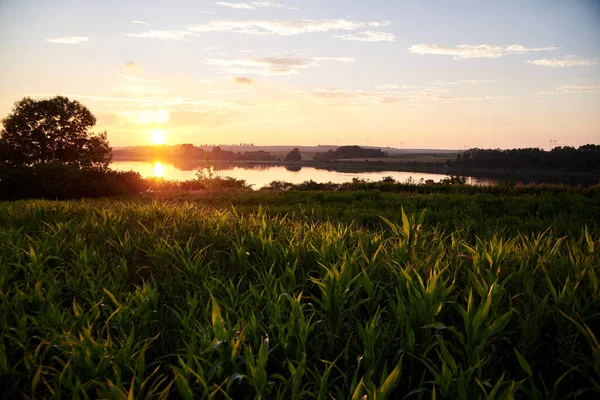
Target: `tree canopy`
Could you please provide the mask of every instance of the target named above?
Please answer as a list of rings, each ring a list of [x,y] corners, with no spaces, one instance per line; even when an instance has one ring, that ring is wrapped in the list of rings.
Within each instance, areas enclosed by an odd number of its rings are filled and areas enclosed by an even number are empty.
[[[286,156],[284,161],[289,162],[298,162],[302,160],[302,156],[299,150],[299,148],[295,148],[289,152]]]
[[[2,120],[4,126],[0,134],[0,159],[4,164],[20,166],[32,166],[49,163],[59,163],[83,168],[106,169],[111,160],[111,150],[105,132],[94,134],[90,130],[96,123],[96,119],[89,109],[79,102],[63,96],[58,96],[51,98],[37,100],[26,97],[15,103],[11,114]]]
[[[375,148],[363,148],[356,145],[350,146],[342,146],[338,147],[335,151],[329,150],[328,152],[320,153],[316,153],[313,159],[316,161],[327,161],[339,159],[371,158],[383,158],[387,156],[381,149]]]

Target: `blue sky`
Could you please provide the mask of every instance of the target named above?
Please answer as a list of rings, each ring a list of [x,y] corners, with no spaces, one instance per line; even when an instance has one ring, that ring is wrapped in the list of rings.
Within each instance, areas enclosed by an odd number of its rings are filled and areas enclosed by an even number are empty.
[[[98,129],[106,130],[113,146],[147,144],[155,142],[291,144],[371,143],[375,145],[436,148],[548,146],[548,139],[556,139],[560,146],[600,142],[600,2],[595,0],[497,1],[330,1],[297,0],[265,1],[27,1],[3,0],[0,5],[0,115],[7,115],[15,101],[27,95],[41,97],[63,93],[86,104],[98,118]]]

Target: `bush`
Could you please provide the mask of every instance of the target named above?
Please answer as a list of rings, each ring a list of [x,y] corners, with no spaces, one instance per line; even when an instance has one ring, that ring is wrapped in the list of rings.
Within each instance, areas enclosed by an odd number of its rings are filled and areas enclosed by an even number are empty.
[[[102,171],[91,169],[80,169],[76,167],[57,163],[50,163],[29,167],[0,166],[0,200],[10,200],[26,198],[69,199],[75,198],[112,196],[137,193],[147,189],[147,184],[139,173],[131,172]]]

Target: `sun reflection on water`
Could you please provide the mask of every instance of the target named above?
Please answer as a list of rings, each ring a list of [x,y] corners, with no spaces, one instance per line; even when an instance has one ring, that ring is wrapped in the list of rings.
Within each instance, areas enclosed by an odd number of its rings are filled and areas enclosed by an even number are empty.
[[[154,177],[158,178],[162,178],[164,174],[164,165],[160,162],[154,162],[153,165],[153,171]]]
[[[221,169],[217,168],[212,169],[213,176],[230,177],[246,180],[254,189],[258,189],[274,181],[284,181],[297,184],[310,180],[317,182],[331,182],[338,183],[351,182],[353,178],[362,178],[377,181],[386,176],[392,176],[396,181],[404,182],[410,177],[414,183],[423,180],[431,179],[437,182],[448,176],[442,174],[424,173],[404,171],[381,171],[359,172],[346,172],[312,168],[304,165],[299,171],[292,171],[283,166],[272,166],[257,168],[243,168],[239,166],[226,166]],[[170,162],[157,160],[155,161],[116,161],[111,164],[111,168],[120,171],[128,171],[132,170],[140,173],[143,177],[182,181],[196,179],[198,170],[206,166],[200,163],[189,166],[179,167]],[[486,185],[495,183],[493,179],[482,179],[472,178],[467,181],[471,184],[482,184]]]

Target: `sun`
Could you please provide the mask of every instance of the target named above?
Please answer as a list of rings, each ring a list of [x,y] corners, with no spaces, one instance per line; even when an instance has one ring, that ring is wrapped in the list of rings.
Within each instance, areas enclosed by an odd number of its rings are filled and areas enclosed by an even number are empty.
[[[150,131],[152,143],[155,145],[158,145],[165,144],[166,138],[166,132],[163,130],[153,130],[151,131]]]

